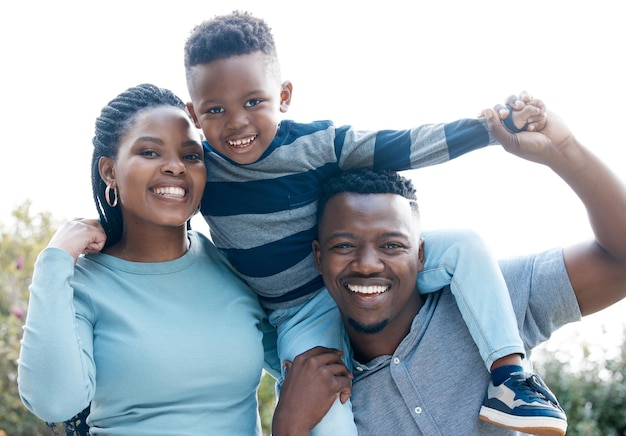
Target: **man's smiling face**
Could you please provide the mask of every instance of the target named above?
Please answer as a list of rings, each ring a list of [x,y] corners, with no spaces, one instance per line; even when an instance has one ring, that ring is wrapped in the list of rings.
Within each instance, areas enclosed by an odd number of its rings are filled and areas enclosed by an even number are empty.
[[[423,268],[423,247],[418,219],[411,209],[410,202],[402,196],[393,194],[359,194],[346,192],[334,196],[327,202],[318,230],[319,240],[314,242],[313,247],[318,271],[323,275],[325,284],[338,306],[350,334],[406,334],[419,308],[419,295],[416,290],[416,276]]]

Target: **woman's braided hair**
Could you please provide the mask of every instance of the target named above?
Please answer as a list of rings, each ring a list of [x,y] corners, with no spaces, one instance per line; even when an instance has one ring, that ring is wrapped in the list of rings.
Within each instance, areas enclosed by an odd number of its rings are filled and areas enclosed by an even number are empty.
[[[142,84],[126,90],[109,102],[102,110],[95,124],[95,135],[92,141],[94,148],[92,158],[92,186],[94,199],[101,223],[105,231],[107,238],[105,247],[110,246],[121,239],[123,228],[123,223],[120,206],[111,207],[106,200],[105,195],[106,184],[99,174],[99,162],[101,157],[116,158],[120,139],[125,132],[132,126],[138,114],[145,109],[163,105],[178,107],[185,110],[185,103],[171,91],[149,84]]]
[[[92,158],[92,183],[93,195],[100,218],[101,223],[107,235],[106,248],[121,239],[123,224],[120,206],[111,207],[106,200],[105,195],[106,184],[102,179],[99,172],[99,162],[101,157],[116,158],[120,139],[134,123],[138,114],[146,109],[161,106],[174,106],[185,110],[185,103],[171,91],[149,84],[142,84],[126,90],[109,102],[102,110],[95,124],[95,135],[92,141],[94,148]],[[66,436],[89,436],[89,429],[86,419],[90,411],[90,405],[82,411],[70,419],[61,423],[47,423],[54,435],[60,436],[59,430]]]

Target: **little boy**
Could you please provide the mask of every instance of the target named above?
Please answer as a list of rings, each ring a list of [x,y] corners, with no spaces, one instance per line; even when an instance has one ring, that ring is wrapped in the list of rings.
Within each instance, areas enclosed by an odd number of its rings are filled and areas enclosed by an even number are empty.
[[[331,121],[320,121],[306,124],[280,119],[290,106],[292,83],[281,81],[280,67],[271,30],[264,21],[245,13],[236,12],[201,23],[193,30],[185,45],[185,70],[191,102],[188,108],[198,128],[202,129],[206,139],[207,183],[200,209],[210,227],[212,238],[258,295],[278,333],[278,350],[281,361],[293,360],[296,355],[318,345],[341,349],[348,356],[349,346],[336,305],[326,290],[315,266],[311,245],[316,238],[316,205],[320,181],[343,170],[361,167],[379,169],[404,170],[442,163],[466,153],[494,143],[483,119],[465,119],[445,124],[426,125],[408,130],[388,131],[358,131],[349,126],[335,127]],[[428,294],[450,283],[460,309],[492,377],[492,385],[508,387],[487,391],[520,393],[515,373],[521,373],[524,351],[506,287],[497,264],[480,239],[470,232],[439,232],[425,235],[427,262],[418,279],[418,290]],[[525,428],[545,431],[545,417],[556,417],[555,432],[547,434],[563,435],[567,420],[560,406],[549,401],[539,391],[532,391],[524,403],[489,414],[489,420],[503,426],[518,425],[520,419],[526,421]],[[357,435],[349,403],[342,404],[338,400],[312,434]],[[511,114],[517,126],[541,122],[544,109],[527,105],[523,111]],[[502,402],[487,393],[484,410]]]

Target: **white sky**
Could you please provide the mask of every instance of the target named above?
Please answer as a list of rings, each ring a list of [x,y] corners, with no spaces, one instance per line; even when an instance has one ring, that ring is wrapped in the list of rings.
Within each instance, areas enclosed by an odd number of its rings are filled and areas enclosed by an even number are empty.
[[[522,2],[487,0],[425,1],[393,0],[368,2],[319,0],[313,3],[250,0],[158,2],[133,0],[100,2],[34,0],[26,2],[4,2],[0,8],[1,114],[2,132],[0,184],[3,188],[0,204],[0,222],[7,222],[11,211],[26,198],[32,200],[34,210],[48,210],[56,217],[95,216],[89,174],[94,119],[102,107],[123,89],[146,82],[169,88],[186,100],[182,47],[191,28],[207,18],[236,9],[248,10],[266,19],[274,31],[285,78],[294,83],[292,105],[287,117],[301,121],[328,119],[365,128],[399,128],[476,116],[480,110],[503,101],[506,96],[528,89],[568,122],[577,137],[626,179],[623,122],[626,34],[621,1],[598,0],[592,2],[556,0],[530,0]],[[522,254],[585,240],[591,235],[583,207],[566,186],[547,169],[511,156],[496,146],[439,166],[410,172],[416,183],[425,227],[463,226],[477,229],[499,255]],[[597,325],[620,327],[625,301],[583,322],[579,337],[590,331],[591,342],[604,334],[593,330]]]

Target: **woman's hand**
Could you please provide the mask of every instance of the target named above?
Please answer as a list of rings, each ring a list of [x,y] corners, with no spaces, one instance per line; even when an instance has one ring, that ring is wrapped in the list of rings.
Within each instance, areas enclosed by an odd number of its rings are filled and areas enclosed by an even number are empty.
[[[106,239],[106,235],[100,223],[97,219],[75,219],[67,222],[58,229],[48,244],[48,247],[53,247],[62,249],[68,252],[76,261],[81,254],[95,253],[101,251],[104,246]]]

